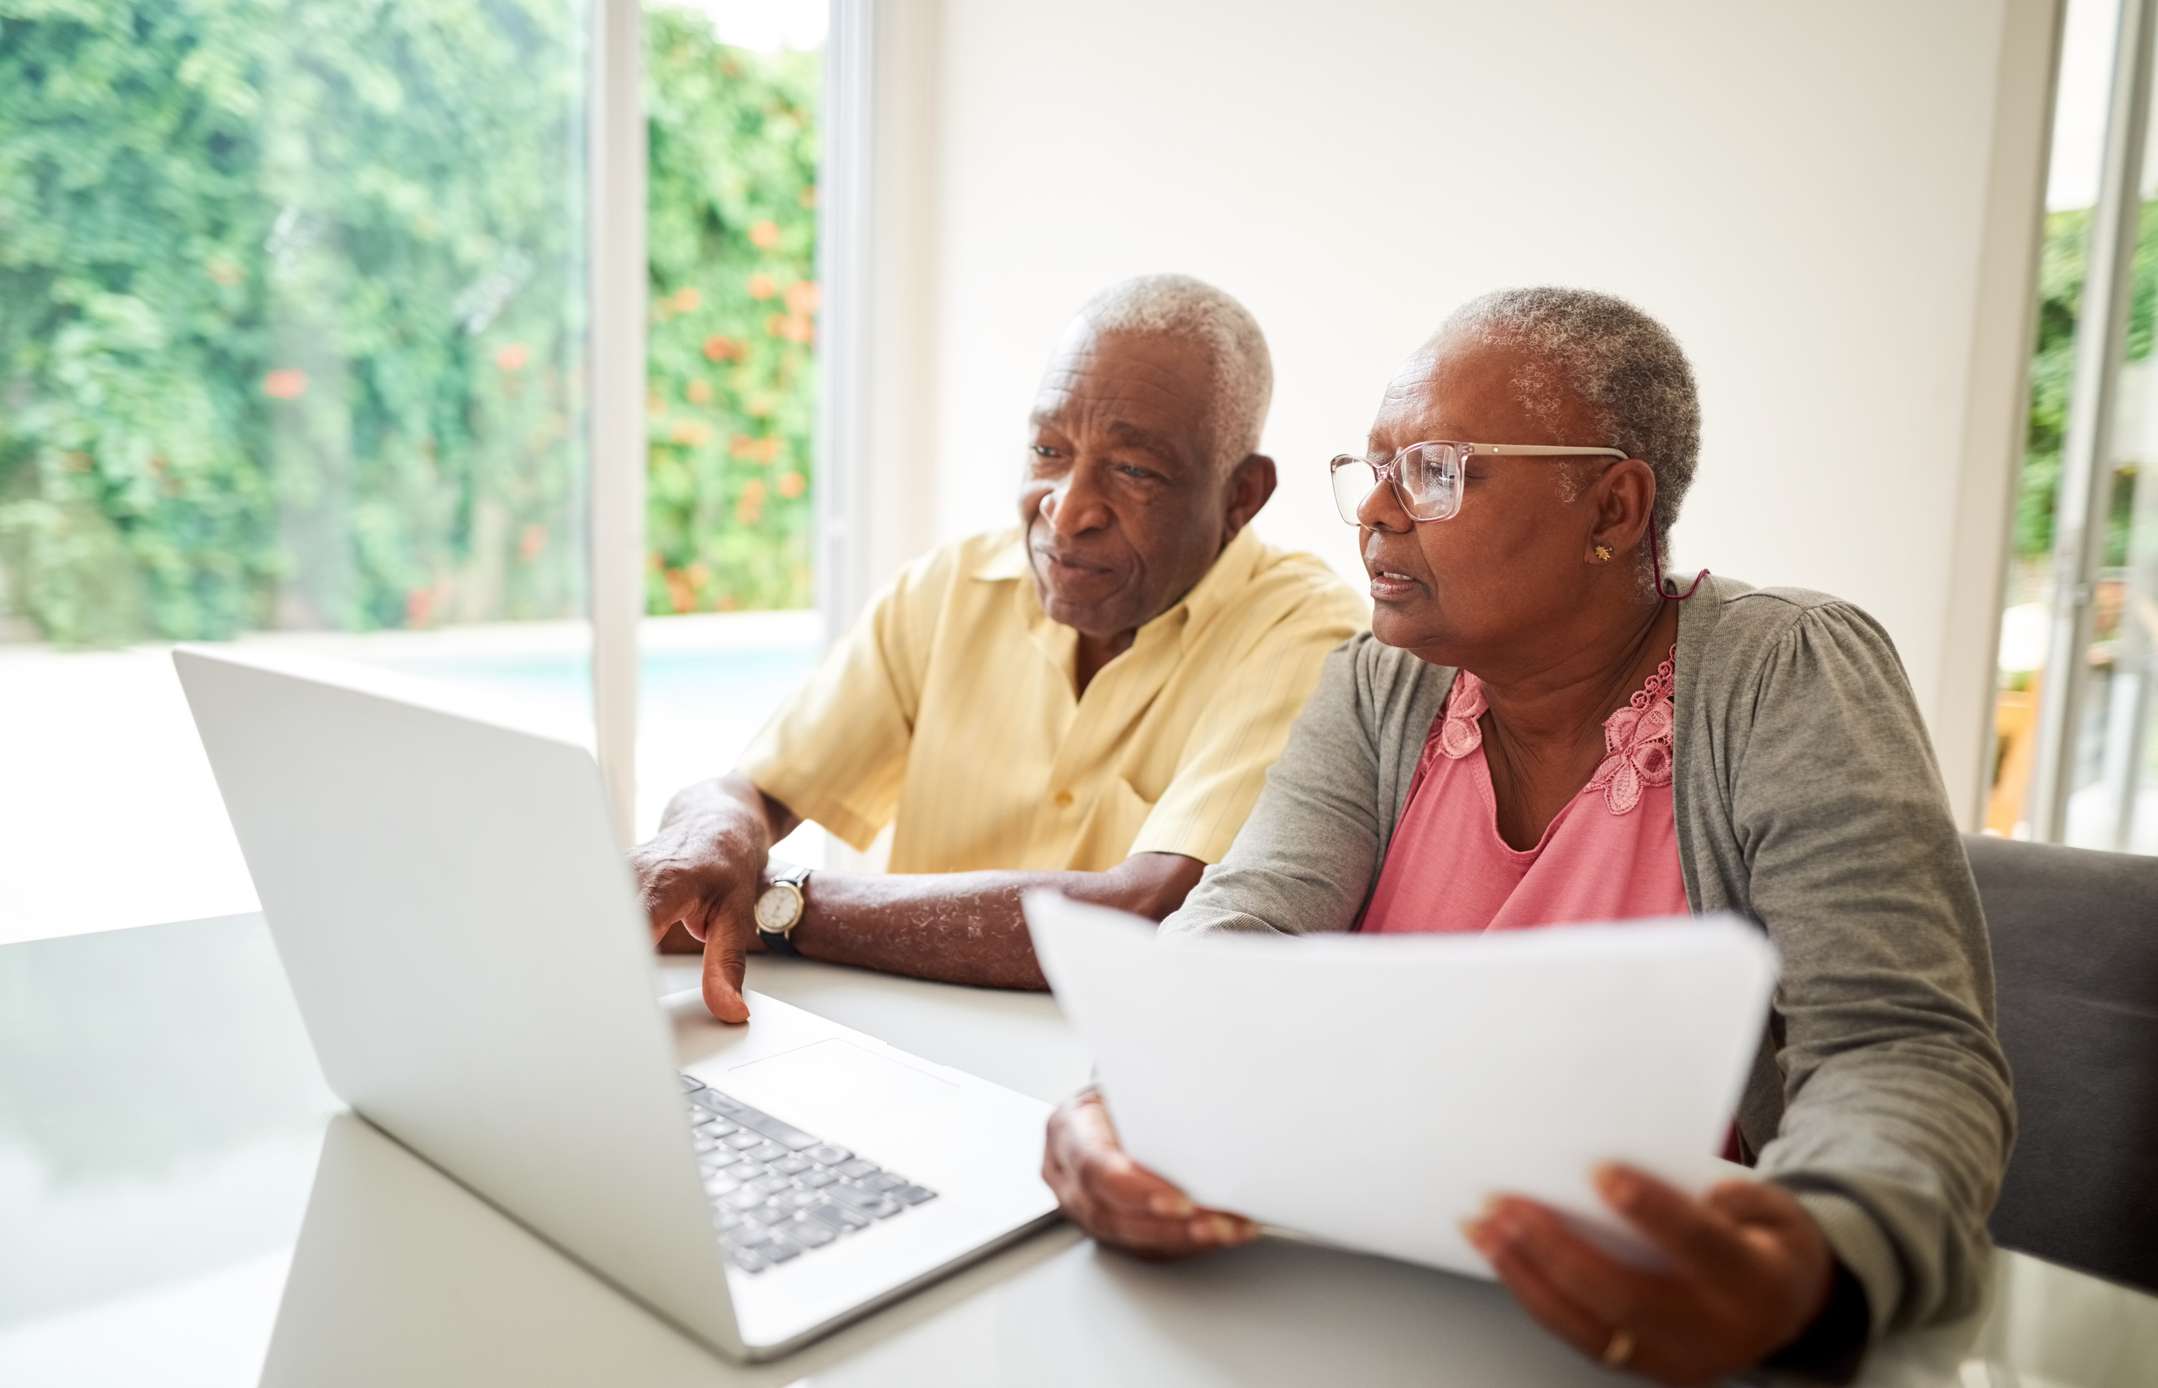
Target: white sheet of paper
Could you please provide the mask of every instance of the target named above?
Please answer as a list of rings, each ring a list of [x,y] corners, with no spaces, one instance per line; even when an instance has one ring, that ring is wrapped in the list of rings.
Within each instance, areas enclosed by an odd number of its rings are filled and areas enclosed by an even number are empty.
[[[1619,1254],[1658,1261],[1594,1195],[1589,1175],[1596,1162],[1621,1159],[1695,1192],[1731,1174],[1718,1157],[1759,1043],[1778,964],[1761,932],[1728,915],[1479,935],[1159,938],[1146,921],[1037,890],[1024,902],[1036,953],[1063,1010],[1090,1045],[1118,1133],[1132,1156],[1209,1207],[1230,1210],[1297,1234],[1481,1277],[1491,1273],[1458,1229],[1495,1192],[1542,1200]]]

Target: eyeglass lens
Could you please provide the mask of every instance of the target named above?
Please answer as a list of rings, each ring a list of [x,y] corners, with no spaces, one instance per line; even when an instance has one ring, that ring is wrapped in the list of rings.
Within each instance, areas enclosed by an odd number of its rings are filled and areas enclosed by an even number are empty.
[[[1455,449],[1437,444],[1416,446],[1401,453],[1394,475],[1405,508],[1413,519],[1426,521],[1450,518],[1459,508],[1461,485],[1461,465]],[[1351,524],[1359,524],[1358,511],[1379,481],[1378,469],[1369,460],[1344,457],[1336,460],[1330,480],[1341,519]]]

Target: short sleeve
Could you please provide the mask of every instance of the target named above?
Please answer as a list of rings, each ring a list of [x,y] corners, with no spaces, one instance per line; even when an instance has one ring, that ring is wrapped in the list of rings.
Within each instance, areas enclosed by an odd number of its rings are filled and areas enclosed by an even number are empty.
[[[806,682],[758,734],[738,767],[760,790],[805,819],[819,823],[858,850],[865,850],[896,812],[937,622],[953,567],[950,552],[938,552],[908,567],[877,597]]]
[[[1131,853],[1173,853],[1210,865],[1221,861],[1251,812],[1299,714],[1316,685],[1329,652],[1342,644],[1354,629],[1320,614],[1283,622],[1258,643],[1228,676],[1184,749],[1172,779],[1133,841]]]

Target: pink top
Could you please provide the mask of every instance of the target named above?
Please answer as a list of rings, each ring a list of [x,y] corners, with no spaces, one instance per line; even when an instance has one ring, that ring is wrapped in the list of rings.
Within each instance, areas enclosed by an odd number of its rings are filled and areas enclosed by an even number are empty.
[[[1684,914],[1689,910],[1677,848],[1673,797],[1674,653],[1604,725],[1607,756],[1582,791],[1563,807],[1532,849],[1516,850],[1501,839],[1480,720],[1487,707],[1482,682],[1466,670],[1459,673],[1445,706],[1430,730],[1378,882],[1358,928],[1378,932],[1475,932]]]

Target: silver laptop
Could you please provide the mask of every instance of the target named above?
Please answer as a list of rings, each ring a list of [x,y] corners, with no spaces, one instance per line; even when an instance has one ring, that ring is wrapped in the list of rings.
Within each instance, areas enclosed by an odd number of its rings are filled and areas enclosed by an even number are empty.
[[[725,1028],[693,1008],[661,1009],[647,926],[611,834],[596,764],[581,745],[441,708],[434,692],[369,670],[305,668],[183,648],[174,661],[304,1020],[330,1086],[363,1117],[683,1330],[731,1358],[772,1358],[1051,1220],[1055,1203],[1037,1175],[1047,1106],[753,992],[749,1025]]]

